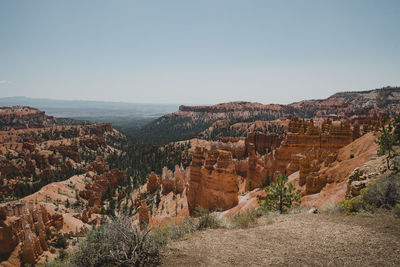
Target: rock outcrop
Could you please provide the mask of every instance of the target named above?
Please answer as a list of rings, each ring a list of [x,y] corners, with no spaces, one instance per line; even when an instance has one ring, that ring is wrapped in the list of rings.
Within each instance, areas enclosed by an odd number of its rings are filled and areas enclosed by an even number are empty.
[[[20,249],[19,253],[20,255],[21,263],[28,264],[35,264],[42,252],[48,250],[47,241],[50,236],[50,227],[59,227],[60,221],[62,227],[62,215],[58,214],[51,216],[43,205],[35,204],[33,200],[26,203],[23,201],[17,203],[0,206],[0,257],[7,259],[16,248]],[[17,245],[21,243],[21,247]]]
[[[306,184],[300,188],[303,192],[302,205],[309,206],[319,207],[330,204],[337,204],[339,201],[344,199],[347,191],[356,193],[357,190],[348,190],[348,183],[352,184],[359,175],[355,174],[360,172],[355,169],[362,167],[365,163],[367,165],[376,160],[371,160],[371,158],[375,158],[378,148],[377,144],[375,142],[377,136],[372,133],[367,133],[346,146],[338,150],[336,158],[333,162],[327,164],[323,162],[317,166],[318,170],[317,171],[313,170],[314,174],[306,177]],[[378,173],[378,170],[374,170],[375,168],[371,167],[372,172]],[[373,167],[378,165],[372,164]],[[319,164],[315,160],[314,163]],[[356,172],[352,175],[353,171]]]
[[[117,188],[116,187],[126,179],[125,174],[117,169],[112,170],[104,173],[100,175],[94,175],[92,179],[94,183],[88,183],[85,185],[85,189],[79,192],[79,196],[87,200],[89,207],[94,207],[97,212],[100,207],[102,195],[109,189]]]
[[[241,174],[246,178],[246,182],[245,191],[251,191],[255,188],[266,186],[267,180],[266,182],[267,171],[268,171],[265,167],[265,157],[257,157],[256,153],[256,149],[252,143],[247,144],[248,151],[247,168],[245,175]]]
[[[238,204],[238,179],[232,159],[232,155],[229,151],[213,150],[208,151],[202,148],[196,148],[194,155],[193,153],[192,163],[190,167],[190,178],[188,191],[187,193],[189,209],[192,214],[194,213],[195,209],[199,206],[209,210],[226,210]]]
[[[385,156],[379,157],[374,157],[363,165],[357,168],[348,176],[347,185],[346,195],[346,199],[349,199],[359,195],[361,190],[367,186],[367,184],[388,176],[395,171],[391,170],[388,170],[386,165]]]
[[[163,195],[167,195],[168,193],[173,192],[176,194],[181,194],[187,186],[187,178],[188,180],[187,171],[181,166],[180,168],[177,164],[174,171],[169,170],[167,167],[163,167],[161,176],[160,176],[153,172],[151,172],[148,178],[147,187],[147,193],[153,193],[157,191],[160,187]]]
[[[353,131],[348,123],[342,123],[339,125],[333,125],[332,121],[328,120],[323,122],[321,127],[315,126],[313,120],[307,121],[294,118],[289,123],[288,131],[286,137],[279,148],[273,151],[268,155],[267,162],[267,168],[273,176],[280,174],[285,174],[289,175],[300,169],[300,160],[305,158],[306,154],[312,151],[321,151],[315,153],[324,153],[327,157],[329,153],[335,153],[337,150],[353,141]],[[303,166],[306,168],[311,167],[309,162],[304,162]],[[304,178],[302,178],[302,183],[304,182]]]
[[[104,173],[109,171],[109,166],[105,159],[103,157],[99,156],[97,156],[94,160],[87,165],[84,169],[85,172],[92,171],[96,172],[100,174]]]
[[[145,230],[148,226],[150,222],[150,218],[149,213],[145,199],[142,199],[140,202],[139,220],[140,229],[143,230]]]
[[[0,107],[0,129],[5,130],[12,128],[17,129],[46,127],[51,125],[55,125],[58,121],[53,117],[45,115],[45,112],[41,111],[37,109],[24,106],[16,106],[12,107]]]
[[[270,152],[280,146],[281,143],[283,139],[283,135],[273,134],[265,134],[258,132],[254,132],[249,134],[247,138],[245,140],[246,154],[250,153],[249,152],[248,150],[249,144],[253,144],[254,146],[255,151],[261,154],[269,153]]]
[[[160,186],[161,185],[160,178],[158,175],[153,172],[152,171],[148,178],[147,187],[147,192],[149,193],[153,193],[157,191],[157,190]]]

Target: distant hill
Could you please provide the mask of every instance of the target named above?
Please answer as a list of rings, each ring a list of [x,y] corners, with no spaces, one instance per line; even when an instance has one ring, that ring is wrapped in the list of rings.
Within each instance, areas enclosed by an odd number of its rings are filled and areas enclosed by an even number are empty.
[[[178,108],[178,105],[170,104],[147,104],[137,103],[115,102],[92,101],[74,100],[63,100],[45,99],[22,97],[9,97],[5,98],[0,98],[0,106],[28,106],[37,108],[46,112],[46,114],[56,117],[71,118],[81,120],[86,120],[92,122],[111,122],[115,128],[117,128],[123,131],[129,131],[134,130],[143,125],[165,114],[173,112]]]
[[[166,142],[179,140],[183,140],[194,137],[206,129],[212,124],[217,121],[224,121],[223,125],[230,125],[239,122],[267,121],[276,119],[287,116],[295,116],[304,118],[321,117],[342,117],[349,118],[353,116],[362,117],[376,117],[385,114],[392,114],[400,112],[400,87],[385,87],[385,88],[359,92],[347,92],[337,93],[325,99],[315,100],[305,100],[287,105],[273,104],[266,105],[258,103],[244,102],[235,102],[225,103],[209,106],[180,106],[178,111],[165,115],[141,128],[139,132],[139,135],[151,142]]]

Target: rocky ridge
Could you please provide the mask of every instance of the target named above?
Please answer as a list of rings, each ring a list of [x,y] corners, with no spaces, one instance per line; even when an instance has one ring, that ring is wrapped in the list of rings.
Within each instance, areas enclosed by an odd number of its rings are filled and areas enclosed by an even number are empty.
[[[142,128],[142,133],[148,135],[153,138],[159,137],[165,140],[165,136],[170,136],[169,141],[188,139],[198,135],[208,138],[213,138],[210,130],[204,133],[200,132],[207,130],[210,126],[213,128],[227,128],[236,123],[242,122],[269,121],[288,116],[292,116],[306,118],[323,117],[328,118],[344,118],[348,119],[354,116],[358,118],[376,118],[386,114],[392,115],[400,112],[400,88],[396,87],[388,87],[384,88],[360,92],[349,92],[337,93],[326,99],[318,100],[307,100],[287,105],[279,105],[275,104],[265,105],[259,103],[241,102],[233,102],[220,104],[212,106],[180,106],[178,111],[164,116]],[[222,130],[218,130],[217,134]],[[158,136],[162,133],[163,136]]]

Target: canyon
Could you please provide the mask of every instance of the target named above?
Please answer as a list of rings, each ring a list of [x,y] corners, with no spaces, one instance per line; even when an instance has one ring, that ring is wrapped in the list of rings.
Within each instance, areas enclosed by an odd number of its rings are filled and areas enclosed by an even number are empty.
[[[386,174],[383,157],[377,156],[378,146],[376,142],[385,115],[390,116],[399,112],[400,88],[385,88],[371,91],[338,93],[325,100],[308,100],[288,105],[267,105],[245,102],[236,102],[207,106],[180,106],[178,111],[164,116],[144,127],[142,131],[150,131],[149,138],[162,134],[160,147],[151,143],[136,160],[155,163],[150,166],[138,165],[136,169],[129,170],[129,165],[136,164],[128,158],[130,154],[141,153],[141,147],[147,146],[148,138],[140,139],[140,134],[136,136],[141,142],[130,148],[131,140],[108,123],[91,123],[52,117],[37,109],[24,106],[0,107],[0,244],[0,266],[41,263],[51,256],[50,249],[65,241],[65,247],[71,247],[74,239],[85,235],[88,230],[117,214],[127,214],[141,230],[149,230],[172,221],[180,223],[187,216],[198,216],[199,207],[215,213],[219,218],[229,218],[256,208],[265,197],[264,188],[274,182],[279,175],[287,175],[289,180],[301,194],[301,206],[319,209],[358,195],[362,189],[378,175]]]
[[[329,205],[337,205],[339,201],[345,199],[345,194],[348,189],[348,180],[354,169],[369,162],[377,156],[376,129],[380,124],[380,120],[356,120],[340,119],[334,120],[322,118],[310,119],[300,119],[296,117],[278,120],[280,124],[286,125],[284,134],[280,135],[257,132],[253,132],[245,138],[222,138],[218,141],[191,139],[192,162],[186,170],[176,166],[175,172],[164,169],[162,175],[150,174],[147,185],[147,189],[143,186],[141,199],[145,199],[158,190],[162,201],[155,205],[154,196],[147,199],[154,204],[154,211],[149,221],[151,226],[170,220],[179,220],[188,214],[196,216],[196,208],[201,207],[211,211],[216,211],[223,217],[229,217],[258,207],[258,202],[264,198],[265,194],[263,188],[275,180],[278,175],[287,174],[290,180],[302,194],[302,205],[308,207],[322,208]],[[165,206],[176,207],[179,200],[179,205],[185,208],[162,212]],[[184,186],[179,190],[175,189],[178,180]],[[176,199],[175,194],[181,196]]]

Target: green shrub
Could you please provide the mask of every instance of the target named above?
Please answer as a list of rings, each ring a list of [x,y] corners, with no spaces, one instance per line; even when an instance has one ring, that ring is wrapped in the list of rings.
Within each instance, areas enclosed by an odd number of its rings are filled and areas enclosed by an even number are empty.
[[[68,243],[66,237],[64,235],[60,234],[57,233],[56,236],[56,241],[53,245],[55,246],[53,247],[59,248],[66,249],[68,245]]]
[[[373,207],[367,207],[367,205],[360,195],[356,197],[346,200],[340,201],[339,204],[339,210],[347,214],[354,214],[362,210],[373,210]]]
[[[375,208],[386,209],[390,209],[400,202],[400,176],[396,174],[387,177],[376,182],[370,184],[365,188],[361,190],[360,195],[351,199],[345,200],[339,202],[339,209],[347,214],[351,214],[356,213],[361,211],[366,212],[374,212]]]
[[[63,261],[67,259],[68,257],[68,251],[67,253],[65,249],[61,249],[59,250],[59,254],[58,259],[59,257],[60,261]]]
[[[130,217],[120,216],[122,217],[116,217],[100,226],[92,229],[87,235],[84,241],[79,244],[77,252],[72,257],[72,263],[78,266],[133,266],[156,265],[160,263],[160,250],[165,243],[159,242],[149,231],[141,232],[133,226]]]
[[[221,227],[221,223],[219,219],[213,214],[212,214],[207,210],[199,206],[195,209],[195,213],[199,218],[198,224],[197,227],[198,230],[201,230],[209,228],[215,229]]]

